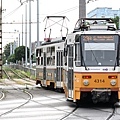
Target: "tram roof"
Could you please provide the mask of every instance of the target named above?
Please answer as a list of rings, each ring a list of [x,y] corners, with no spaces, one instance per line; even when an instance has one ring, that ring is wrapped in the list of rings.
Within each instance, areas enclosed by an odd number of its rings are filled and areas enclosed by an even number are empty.
[[[59,37],[61,38],[56,38],[52,39],[49,41],[47,41],[41,44],[41,46],[46,45],[58,43],[63,42],[65,41],[66,37],[61,37],[63,38]]]

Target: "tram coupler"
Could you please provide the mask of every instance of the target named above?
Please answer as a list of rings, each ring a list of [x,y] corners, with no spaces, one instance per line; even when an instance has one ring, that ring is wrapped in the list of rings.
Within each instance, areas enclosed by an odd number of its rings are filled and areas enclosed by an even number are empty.
[[[111,91],[107,89],[94,89],[90,92],[92,92],[92,99],[93,103],[104,102],[108,102],[111,94]]]

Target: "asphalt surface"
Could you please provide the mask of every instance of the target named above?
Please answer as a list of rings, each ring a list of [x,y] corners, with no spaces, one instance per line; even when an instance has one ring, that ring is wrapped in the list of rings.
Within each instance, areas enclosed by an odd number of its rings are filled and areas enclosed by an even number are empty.
[[[10,85],[11,86],[5,86],[1,84],[0,88],[0,95],[2,99],[0,99],[0,120],[46,120],[120,120],[120,108],[114,108],[110,105],[104,104],[97,105],[87,104],[77,107],[76,104],[71,102],[67,101],[66,100],[64,93],[61,93],[50,90],[47,90],[39,87],[33,86],[28,86],[26,90],[26,86],[18,85],[18,86],[14,88]]]

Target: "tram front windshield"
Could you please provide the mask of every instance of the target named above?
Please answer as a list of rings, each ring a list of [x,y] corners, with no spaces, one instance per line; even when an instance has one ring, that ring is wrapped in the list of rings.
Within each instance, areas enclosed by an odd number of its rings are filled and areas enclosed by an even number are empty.
[[[118,44],[119,36],[117,35],[81,35],[80,38],[80,44],[79,42],[80,48],[78,48],[80,50],[78,54],[76,55],[78,56],[80,55],[79,59],[82,59],[80,60],[81,62],[76,63],[76,66],[82,65],[91,66],[114,66],[117,62],[117,58],[120,58],[117,56],[119,51],[118,50],[119,46],[118,48]],[[78,45],[76,46],[78,47]]]

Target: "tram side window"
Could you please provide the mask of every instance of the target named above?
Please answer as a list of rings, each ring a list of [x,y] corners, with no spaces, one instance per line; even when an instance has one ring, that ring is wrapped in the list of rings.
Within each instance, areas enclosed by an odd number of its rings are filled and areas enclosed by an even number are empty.
[[[47,57],[47,65],[51,65],[51,57]]]
[[[47,49],[47,53],[50,53],[51,49],[49,46]]]
[[[51,56],[53,52],[54,54],[55,52],[55,46],[54,46],[52,47],[51,48]]]
[[[48,47],[47,50],[47,54],[48,52],[47,57],[48,55],[47,60],[47,65],[55,65],[55,46],[51,46],[53,47]]]
[[[51,57],[47,57],[47,65],[55,65],[55,56]]]
[[[43,57],[41,57],[41,65],[43,65]]]
[[[41,48],[39,52],[40,53],[40,57],[43,52],[43,49]]]
[[[40,58],[38,56],[37,61],[37,65],[40,65]]]
[[[55,56],[53,56],[51,61],[53,66],[54,64],[55,66]]]
[[[120,64],[120,43],[119,45],[119,66]]]
[[[38,56],[39,50],[38,48],[36,51],[36,56]]]
[[[75,65],[77,66],[81,66],[81,56],[80,49],[80,45],[81,44],[77,43],[75,45]]]

